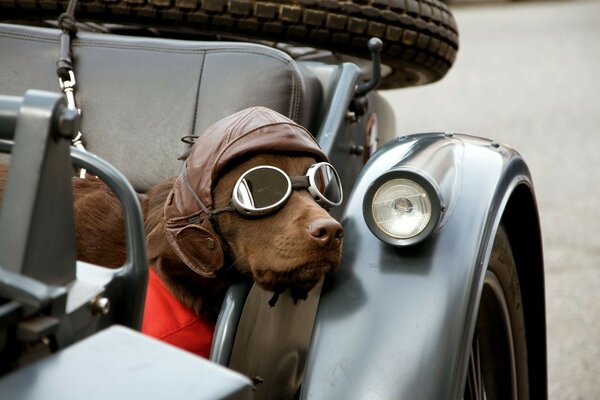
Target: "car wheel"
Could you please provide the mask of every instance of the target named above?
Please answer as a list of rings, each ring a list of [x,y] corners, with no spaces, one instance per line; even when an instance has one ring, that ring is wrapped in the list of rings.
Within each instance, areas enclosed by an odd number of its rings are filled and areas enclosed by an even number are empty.
[[[507,234],[501,225],[498,230],[494,243],[487,271],[485,275],[469,363],[464,398],[466,400],[529,399],[529,383],[525,324],[520,291],[515,262]]]
[[[370,37],[380,37],[384,42],[382,58],[384,77],[381,88],[397,88],[428,83],[441,79],[453,64],[458,48],[458,34],[454,18],[446,4],[439,0],[376,0],[352,1],[282,0],[276,1],[216,0],[80,0],[76,10],[77,21],[89,21],[114,23],[130,23],[166,27],[189,33],[190,28],[208,36],[228,35],[246,40],[251,39],[291,43],[329,50],[334,53],[368,59],[370,55],[366,45]],[[0,20],[11,18],[56,18],[66,7],[68,0],[0,0]]]

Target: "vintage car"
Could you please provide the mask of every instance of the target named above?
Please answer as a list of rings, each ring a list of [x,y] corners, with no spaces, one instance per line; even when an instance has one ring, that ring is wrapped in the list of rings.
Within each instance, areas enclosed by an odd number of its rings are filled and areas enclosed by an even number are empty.
[[[0,216],[0,389],[2,399],[153,398],[253,399],[545,399],[547,395],[544,277],[540,227],[533,185],[526,162],[512,148],[488,139],[450,132],[423,133],[397,137],[395,126],[411,115],[395,115],[377,89],[406,87],[437,81],[450,69],[458,49],[456,22],[446,4],[437,0],[342,1],[96,0],[0,0],[0,146],[11,166]],[[136,195],[181,169],[177,156],[188,147],[179,137],[197,134],[217,119],[254,104],[272,108],[308,128],[339,171],[345,195],[344,204],[332,214],[345,226],[342,266],[324,286],[296,304],[285,296],[271,309],[266,302],[268,294],[247,282],[230,287],[217,322],[210,360],[201,359],[139,333],[148,271],[143,223]],[[71,188],[72,164],[104,180],[121,199],[126,217],[127,263],[115,271],[76,261]]]

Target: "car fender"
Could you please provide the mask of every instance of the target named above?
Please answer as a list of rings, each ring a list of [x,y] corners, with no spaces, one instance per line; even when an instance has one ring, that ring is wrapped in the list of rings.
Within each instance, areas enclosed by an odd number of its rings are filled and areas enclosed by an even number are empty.
[[[518,246],[512,251],[524,253],[516,260],[527,260],[530,268],[523,273],[533,294],[533,300],[525,299],[526,315],[543,312],[543,271],[538,218],[530,172],[522,157],[512,149],[489,140],[465,135],[433,133],[398,138],[381,148],[365,166],[350,196],[342,219],[345,231],[342,264],[323,289],[309,353],[301,398],[335,399],[423,399],[462,398],[469,354],[483,281],[496,230],[503,219],[507,219],[509,234],[517,231],[514,221],[531,226],[528,240],[533,249],[525,250]],[[371,183],[390,168],[412,164],[415,159],[424,174],[440,179],[445,205],[444,214],[437,229],[421,243],[408,247],[395,247],[378,240],[367,226],[363,214],[363,199]],[[532,356],[545,365],[545,336]],[[542,328],[532,332],[532,336],[544,335],[545,318],[541,316]],[[532,211],[525,216],[513,215],[520,209]]]

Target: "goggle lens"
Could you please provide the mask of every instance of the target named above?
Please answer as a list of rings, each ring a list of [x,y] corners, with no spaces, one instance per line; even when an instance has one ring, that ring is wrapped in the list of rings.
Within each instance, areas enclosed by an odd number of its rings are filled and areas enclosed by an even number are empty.
[[[242,214],[250,216],[257,216],[276,211],[289,197],[292,190],[292,181],[286,173],[278,168],[271,166],[259,166],[249,170],[242,175],[234,187],[232,195],[232,202],[235,209]],[[306,187],[318,203],[327,208],[341,204],[343,195],[340,181],[336,171],[330,164],[322,162],[311,166],[304,177],[304,184],[299,187]],[[294,181],[298,181],[298,177],[294,177]],[[299,186],[295,182],[294,187]]]
[[[318,194],[327,202],[329,206],[336,206],[340,204],[342,200],[341,184],[336,171],[330,164],[321,163],[319,164],[315,164],[316,169],[314,173],[314,183],[313,187],[319,192]]]
[[[246,172],[240,179],[234,189],[234,195],[238,205],[248,211],[259,210],[265,208],[270,208],[282,201],[288,196],[291,189],[290,179],[284,174],[280,170],[268,167],[259,167]]]

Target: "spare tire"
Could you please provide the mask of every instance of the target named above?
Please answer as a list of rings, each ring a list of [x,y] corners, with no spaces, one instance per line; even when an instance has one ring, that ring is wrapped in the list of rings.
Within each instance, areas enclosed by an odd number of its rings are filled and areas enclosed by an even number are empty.
[[[434,82],[442,78],[453,64],[458,48],[458,34],[454,18],[446,4],[439,0],[364,0],[344,1],[322,0],[282,0],[274,1],[222,0],[80,0],[76,12],[76,20],[85,21],[131,23],[195,29],[212,35],[223,34],[255,39],[299,44],[332,51],[333,53],[368,58],[367,42],[372,36],[383,39],[382,62],[390,68],[382,83],[381,88],[398,88]],[[67,6],[69,0],[0,0],[0,14],[3,18],[18,17],[56,18]]]

